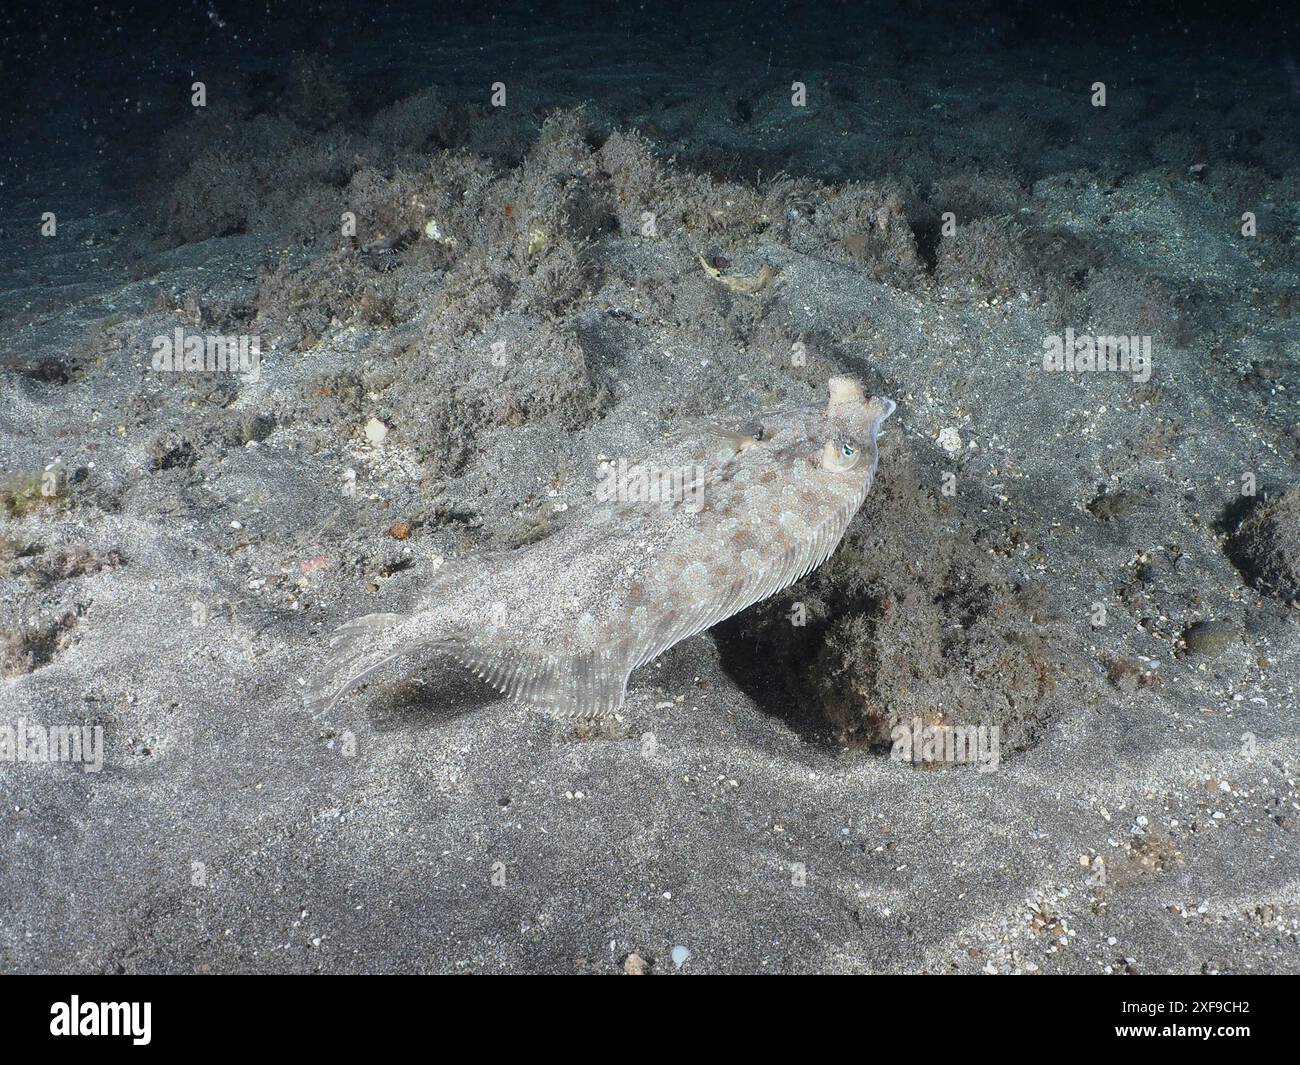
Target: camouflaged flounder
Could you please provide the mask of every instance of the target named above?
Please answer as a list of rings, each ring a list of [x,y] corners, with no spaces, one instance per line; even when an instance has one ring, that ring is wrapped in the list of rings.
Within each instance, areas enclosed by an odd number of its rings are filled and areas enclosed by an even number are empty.
[[[794,583],[831,556],[872,486],[878,463],[876,439],[880,425],[896,408],[892,400],[865,396],[856,380],[832,378],[827,408],[811,406],[762,415],[708,454],[699,454],[672,499],[607,505],[531,546],[449,565],[416,611],[408,615],[373,614],[358,618],[336,632],[325,671],[308,693],[308,706],[324,711],[365,676],[394,659],[420,648],[452,657],[516,700],[568,714],[592,715],[616,709],[623,703],[630,673],[670,647]]]

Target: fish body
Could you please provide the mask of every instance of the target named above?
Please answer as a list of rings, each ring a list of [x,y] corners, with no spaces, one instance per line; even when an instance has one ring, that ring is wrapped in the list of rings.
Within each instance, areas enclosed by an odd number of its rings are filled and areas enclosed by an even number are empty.
[[[413,613],[366,615],[341,628],[331,644],[331,657],[308,697],[309,706],[327,708],[371,671],[408,652],[423,648],[453,658],[516,700],[566,714],[593,715],[615,710],[624,702],[629,674],[672,646],[794,583],[831,556],[872,486],[878,465],[877,433],[896,406],[890,399],[865,397],[856,380],[832,378],[829,403],[761,415],[741,433],[722,433],[714,447],[697,451],[697,461],[665,468],[646,463],[622,467],[604,485],[609,502],[536,544],[455,564]]]

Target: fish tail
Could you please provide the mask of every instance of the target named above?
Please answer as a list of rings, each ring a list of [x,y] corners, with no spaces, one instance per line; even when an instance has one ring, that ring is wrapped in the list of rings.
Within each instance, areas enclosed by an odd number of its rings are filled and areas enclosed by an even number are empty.
[[[377,669],[411,649],[403,645],[399,637],[401,623],[407,619],[405,615],[393,613],[373,613],[356,618],[337,629],[330,641],[330,650],[323,666],[304,696],[304,706],[315,715],[326,713],[336,704],[340,697]]]

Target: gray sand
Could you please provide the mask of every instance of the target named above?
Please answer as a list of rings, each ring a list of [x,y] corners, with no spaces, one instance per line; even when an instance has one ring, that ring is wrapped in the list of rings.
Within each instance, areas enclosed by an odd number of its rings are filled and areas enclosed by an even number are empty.
[[[103,768],[0,761],[0,970],[56,972],[620,972],[646,961],[654,972],[1280,972],[1300,969],[1300,849],[1296,845],[1300,626],[1284,591],[1233,564],[1231,532],[1295,484],[1298,319],[1269,308],[1295,286],[1294,253],[1242,242],[1230,193],[1153,168],[1104,182],[1077,171],[1018,191],[1017,226],[1116,248],[1090,289],[1052,287],[1056,260],[1025,238],[965,229],[927,265],[906,222],[875,185],[844,212],[811,184],[770,194],[782,215],[752,227],[732,185],[668,185],[603,148],[613,179],[559,125],[558,148],[538,147],[522,169],[499,168],[471,207],[451,195],[424,210],[459,242],[450,251],[425,235],[370,264],[358,247],[397,223],[408,189],[367,191],[357,240],[302,246],[271,232],[208,236],[150,256],[142,280],[127,272],[129,225],[113,213],[62,216],[58,241],[20,235],[7,252],[0,446],[7,474],[33,477],[58,458],[67,472],[54,499],[19,501],[0,529],[0,625],[5,642],[0,724],[103,726]],[[831,373],[853,373],[900,405],[883,436],[879,480],[836,561],[765,608],[683,643],[637,673],[616,717],[580,724],[507,703],[448,663],[418,659],[383,674],[315,720],[300,701],[335,626],[362,612],[404,609],[447,558],[527,542],[590,507],[599,457],[635,454],[698,422],[819,398]],[[1000,725],[997,771],[902,764],[878,740],[921,708],[933,722]],[[1155,335],[1151,378],[1043,370],[1043,341],[1065,328]],[[176,329],[262,337],[259,376],[153,372],[149,344]],[[609,189],[630,190],[608,225],[545,214],[556,189]],[[775,280],[757,295],[731,294],[702,270],[696,255],[725,255],[729,277],[773,267]],[[1038,278],[967,277],[1018,247]],[[813,645],[787,632],[790,606],[813,603]],[[1196,290],[1209,309],[1193,313],[1147,303]],[[660,213],[657,237],[636,231],[644,205]],[[276,265],[307,287],[297,310]],[[712,232],[682,224],[715,209]],[[380,444],[365,436],[371,418],[390,429]],[[548,232],[534,247],[525,213]],[[36,368],[47,353],[68,373]],[[441,170],[416,191],[438,193]]]

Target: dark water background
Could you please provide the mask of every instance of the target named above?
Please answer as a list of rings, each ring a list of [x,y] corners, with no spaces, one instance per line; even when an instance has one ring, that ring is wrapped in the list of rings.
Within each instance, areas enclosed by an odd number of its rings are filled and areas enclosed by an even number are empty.
[[[5,196],[139,197],[150,150],[168,129],[192,116],[188,86],[195,79],[240,85],[248,111],[273,110],[277,86],[296,57],[319,56],[348,83],[349,105],[339,124],[360,123],[384,105],[433,84],[451,100],[485,101],[491,81],[509,85],[513,106],[539,117],[554,106],[593,102],[619,123],[650,125],[664,109],[680,114],[682,99],[725,93],[735,134],[748,122],[755,92],[801,79],[851,104],[882,84],[902,84],[915,95],[916,111],[897,110],[873,128],[870,144],[824,132],[820,145],[793,131],[787,142],[756,145],[725,162],[734,175],[782,168],[826,181],[930,168],[931,161],[1005,166],[1031,181],[1057,167],[1141,168],[1151,145],[1064,118],[1055,119],[1045,145],[1017,125],[1040,114],[1049,92],[1105,81],[1112,94],[1140,96],[1133,132],[1177,131],[1204,142],[1204,162],[1238,161],[1278,170],[1294,164],[1300,129],[1300,43],[1295,6],[1283,3],[1141,3],[1049,4],[984,0],[972,3],[478,3],[217,3],[23,4],[8,7],[0,24],[0,126]],[[706,156],[718,130],[703,122],[672,125],[664,131],[680,157]],[[935,118],[920,102],[927,93],[964,105]]]

